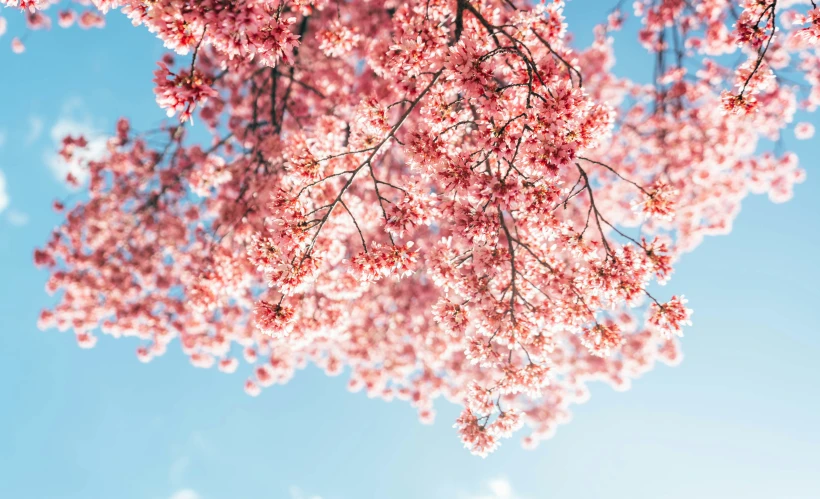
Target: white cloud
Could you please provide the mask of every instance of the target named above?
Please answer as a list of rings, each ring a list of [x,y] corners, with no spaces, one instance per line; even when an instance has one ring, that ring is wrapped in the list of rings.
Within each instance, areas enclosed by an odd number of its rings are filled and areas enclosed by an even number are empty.
[[[459,499],[522,499],[521,497],[515,494],[511,485],[507,479],[502,477],[493,479],[485,483],[482,491],[478,494],[470,493],[463,493],[459,494]]]
[[[193,431],[189,436],[188,443],[197,453],[206,457],[214,457],[218,454],[210,441],[199,431]]]
[[[7,214],[7,219],[9,223],[15,226],[20,227],[24,226],[29,223],[29,218],[27,214],[16,210],[11,208]]]
[[[175,459],[171,464],[169,472],[171,482],[175,484],[181,482],[187,469],[189,468],[190,464],[190,460],[188,456],[182,456]]]
[[[0,214],[5,210],[9,203],[9,198],[6,189],[6,182],[5,177],[1,169],[0,172]]]
[[[6,134],[5,130],[0,130],[0,148],[1,148],[5,145],[6,139]]]
[[[201,497],[198,493],[191,489],[181,489],[177,491],[172,495],[171,495],[169,499],[201,499]]]
[[[170,496],[169,499],[203,499],[201,495],[192,489],[184,488],[177,491]],[[290,499],[323,499],[317,495],[308,495],[303,490],[296,486],[291,486],[289,490],[289,495]],[[501,499],[515,499],[511,496],[497,496]],[[482,495],[480,498],[476,497],[476,499],[485,499]],[[470,499],[474,499],[471,496]],[[496,499],[494,496],[492,499]]]
[[[10,202],[10,198],[7,191],[7,184],[5,176],[2,170],[0,170],[0,213],[3,213],[9,206]],[[6,218],[11,225],[18,226],[22,226],[28,224],[28,217],[26,214],[14,209],[9,209],[6,214]]]
[[[319,496],[315,495],[308,495],[303,492],[300,488],[295,486],[291,486],[289,490],[291,499],[323,499]]]
[[[24,140],[25,145],[30,145],[39,138],[43,131],[44,127],[43,119],[35,115],[29,116],[29,130]]]
[[[70,172],[80,183],[87,182],[89,175],[87,162],[101,159],[107,151],[107,138],[93,123],[91,118],[85,110],[81,100],[71,99],[64,105],[60,116],[51,128],[49,134],[53,143],[51,149],[46,155],[45,161],[58,180],[64,181]],[[75,137],[83,136],[88,143],[87,147],[75,151],[71,160],[67,161],[58,153],[62,146],[62,139],[68,135]]]

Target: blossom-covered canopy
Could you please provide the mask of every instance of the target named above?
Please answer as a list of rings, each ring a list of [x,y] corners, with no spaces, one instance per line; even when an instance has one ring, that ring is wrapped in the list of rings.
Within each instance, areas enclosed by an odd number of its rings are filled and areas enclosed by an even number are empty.
[[[820,106],[820,10],[811,2],[780,0],[637,0],[629,11],[618,4],[596,29],[591,47],[572,47],[561,0],[533,4],[522,0],[94,0],[79,11],[60,5],[59,26],[102,27],[105,12],[116,8],[158,36],[170,50],[153,75],[158,103],[172,119],[159,130],[137,132],[121,118],[101,160],[83,161],[84,137],[65,137],[61,154],[89,173],[85,199],[71,206],[54,203],[66,217],[34,259],[51,273],[48,290],[59,294],[58,305],[42,313],[40,326],[74,330],[81,347],[93,347],[97,334],[137,338],[137,357],[145,363],[179,344],[194,366],[235,372],[242,360],[253,367],[244,389],[254,397],[266,386],[287,381],[309,362],[332,374],[349,373],[349,387],[375,397],[409,400],[424,422],[433,419],[433,402],[440,395],[464,407],[455,425],[466,447],[483,457],[524,426],[526,446],[547,438],[569,417],[568,406],[587,399],[587,382],[600,379],[622,389],[656,363],[680,361],[679,338],[691,314],[682,295],[647,290],[652,283],[666,284],[676,261],[708,235],[728,233],[747,193],[767,193],[773,201],[786,201],[804,175],[794,154],[764,145],[789,130],[803,140],[813,135],[811,124],[792,124],[796,109]],[[629,14],[640,20],[639,42],[655,60],[654,78],[648,83],[614,75],[613,40]],[[23,11],[31,30],[51,26],[52,0],[0,0]],[[191,126],[207,129],[209,142],[188,139]],[[26,50],[19,36],[10,45],[18,53]]]

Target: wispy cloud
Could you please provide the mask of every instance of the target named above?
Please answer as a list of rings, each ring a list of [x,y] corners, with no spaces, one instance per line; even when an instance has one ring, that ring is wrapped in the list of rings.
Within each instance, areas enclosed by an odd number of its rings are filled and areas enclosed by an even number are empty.
[[[200,495],[195,491],[191,489],[180,489],[171,495],[169,499],[202,499]]]
[[[15,226],[20,227],[27,225],[29,221],[29,217],[27,214],[14,209],[10,209],[6,215],[7,219],[10,224]]]
[[[0,130],[0,148],[2,148],[5,144],[7,136],[5,130]]]
[[[0,170],[0,214],[6,212],[5,218],[11,225],[18,226],[23,226],[28,223],[29,217],[24,213],[12,208],[6,211],[10,204],[10,198],[8,194],[6,178],[2,170]]]
[[[192,489],[188,488],[184,488],[178,490],[171,495],[168,499],[204,499],[199,493]],[[323,499],[317,495],[309,495],[304,492],[298,486],[292,486],[289,490],[289,499]],[[503,499],[507,499],[507,496],[498,496]],[[484,499],[484,497],[479,498]],[[495,499],[495,497],[491,498]]]
[[[289,490],[290,495],[290,499],[323,499],[317,495],[308,495],[300,488],[296,486],[291,486]]]
[[[183,455],[173,460],[170,467],[169,472],[169,478],[172,483],[177,484],[183,480],[185,472],[186,472],[190,465],[190,459],[187,455]]]
[[[5,210],[9,203],[9,198],[6,189],[6,182],[5,177],[1,169],[0,172],[0,214]]]
[[[107,138],[94,124],[92,119],[80,99],[72,99],[66,102],[58,119],[50,128],[49,135],[53,143],[51,150],[46,155],[45,161],[58,180],[65,181],[69,172],[81,183],[86,182],[89,176],[87,162],[101,159],[107,151]],[[83,136],[88,143],[86,147],[75,151],[71,160],[67,162],[59,153],[63,139],[69,135],[74,137]]]
[[[35,115],[29,116],[29,128],[24,140],[25,145],[30,145],[36,141],[41,135],[44,129],[44,124],[43,119]]]
[[[463,492],[458,495],[459,499],[524,499],[520,496],[516,495],[509,481],[506,478],[500,477],[487,481],[484,485],[483,489],[478,493],[471,493]]]

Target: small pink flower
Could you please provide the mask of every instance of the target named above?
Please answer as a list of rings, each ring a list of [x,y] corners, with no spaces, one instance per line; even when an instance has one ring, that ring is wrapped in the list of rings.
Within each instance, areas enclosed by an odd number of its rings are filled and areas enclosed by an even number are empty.
[[[76,13],[72,10],[68,9],[58,13],[58,25],[63,28],[67,28],[71,26],[75,21],[77,17]]]
[[[82,13],[79,19],[78,24],[81,28],[87,29],[94,28],[101,28],[105,26],[105,21],[103,16],[98,12],[89,10]]]
[[[151,361],[153,357],[152,353],[149,348],[143,346],[136,349],[136,353],[138,360],[143,363],[147,363]]]
[[[17,37],[13,37],[11,44],[12,51],[16,54],[20,54],[24,52],[25,50],[25,46],[21,40]]]
[[[76,336],[77,342],[79,347],[85,349],[89,349],[94,347],[97,341],[97,337],[92,335],[88,333],[83,332],[81,333],[77,333]]]
[[[261,392],[261,388],[254,382],[249,379],[245,382],[244,389],[249,396],[254,397],[258,396]]]
[[[258,358],[258,355],[256,350],[250,347],[248,347],[243,350],[243,357],[247,363],[252,364],[256,362]]]
[[[219,370],[225,373],[231,373],[235,372],[239,364],[238,360],[235,358],[224,358],[219,361],[218,366]]]
[[[815,132],[815,127],[811,123],[805,122],[801,122],[796,125],[794,129],[794,133],[796,138],[800,140],[805,140],[809,139],[813,137]]]

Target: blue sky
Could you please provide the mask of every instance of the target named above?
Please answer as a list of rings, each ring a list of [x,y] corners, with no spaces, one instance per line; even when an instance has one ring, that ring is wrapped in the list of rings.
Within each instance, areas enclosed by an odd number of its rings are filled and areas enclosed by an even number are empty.
[[[6,46],[21,29],[20,15],[7,9],[9,32],[0,39],[0,413],[0,497],[12,499],[220,499],[443,499],[728,498],[820,498],[820,426],[816,425],[820,407],[820,309],[819,304],[820,178],[816,170],[820,139],[798,142],[787,132],[785,144],[799,153],[808,177],[788,204],[774,205],[762,196],[748,198],[730,236],[711,238],[682,261],[665,291],[685,294],[696,314],[684,340],[685,359],[681,367],[658,367],[623,394],[595,384],[591,401],[575,409],[574,421],[534,451],[522,450],[516,441],[506,441],[498,451],[483,461],[464,451],[451,425],[458,408],[441,402],[435,425],[421,426],[412,407],[399,402],[387,403],[347,392],[344,377],[330,378],[309,367],[287,385],[270,388],[254,400],[241,391],[246,372],[231,375],[191,368],[176,350],[146,366],[135,360],[135,343],[103,337],[93,350],[78,350],[72,335],[36,329],[37,313],[53,299],[44,293],[45,273],[32,268],[31,254],[60,220],[49,208],[52,199],[71,196],[54,173],[55,136],[67,128],[83,130],[90,139],[111,131],[118,116],[130,116],[138,129],[149,129],[163,118],[152,93],[151,74],[164,48],[145,29],[133,29],[121,13],[108,14],[106,30],[55,30],[28,35],[26,54],[14,55]],[[573,1],[566,12],[571,26],[587,29],[607,11],[611,2]],[[631,41],[619,43],[619,71],[647,71]],[[800,116],[813,122],[820,129],[819,118]]]

